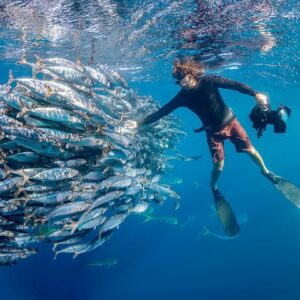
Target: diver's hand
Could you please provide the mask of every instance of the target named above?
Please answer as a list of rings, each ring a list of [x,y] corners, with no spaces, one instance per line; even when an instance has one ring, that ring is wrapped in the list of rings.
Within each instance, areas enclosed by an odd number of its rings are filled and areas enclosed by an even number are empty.
[[[136,121],[130,120],[126,120],[124,124],[125,128],[129,129],[134,130],[138,129],[138,123]]]
[[[268,107],[269,103],[268,98],[267,96],[261,93],[257,93],[255,96],[255,97],[257,104],[263,107]]]

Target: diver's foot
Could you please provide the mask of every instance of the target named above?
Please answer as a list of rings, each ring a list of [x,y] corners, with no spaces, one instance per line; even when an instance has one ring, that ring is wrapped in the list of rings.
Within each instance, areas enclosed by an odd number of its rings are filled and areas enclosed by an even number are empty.
[[[274,184],[278,184],[280,182],[281,178],[282,177],[277,176],[275,173],[268,171],[270,172],[266,173],[262,171],[261,173]]]
[[[216,189],[211,188],[213,195],[215,201],[217,201],[223,198],[222,194],[219,189],[215,188]]]

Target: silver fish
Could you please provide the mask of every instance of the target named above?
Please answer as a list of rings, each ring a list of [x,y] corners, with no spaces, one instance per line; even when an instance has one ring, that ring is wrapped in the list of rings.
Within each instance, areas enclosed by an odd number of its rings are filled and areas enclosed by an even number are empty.
[[[127,215],[128,214],[116,214],[118,215],[111,216],[102,226],[100,230],[99,237],[105,232],[111,230],[115,228],[118,228],[120,224],[124,221]]]
[[[83,201],[79,201],[77,202],[68,203],[57,207],[55,210],[48,215],[47,216],[47,220],[51,220],[49,219],[60,217],[67,216],[79,213],[86,210],[90,205],[91,204]]]
[[[111,88],[112,84],[108,77],[104,74],[98,70],[96,70],[90,67],[86,66],[83,67],[84,72],[92,81],[100,84],[108,88]]]
[[[38,203],[48,205],[59,204],[68,201],[72,201],[70,200],[74,199],[77,195],[78,194],[71,191],[66,191],[64,192],[58,192],[43,194],[31,194],[29,197],[28,201],[35,203]]]
[[[78,244],[72,245],[58,251],[55,251],[55,254],[54,259],[56,259],[57,255],[63,253],[77,253],[77,254],[74,258],[88,247],[90,245],[87,243],[80,243],[82,244]]]
[[[105,194],[96,199],[89,208],[87,212],[87,214],[92,210],[101,205],[103,205],[113,200],[119,199],[125,193],[122,191],[114,191]]]
[[[29,149],[41,155],[52,157],[57,157],[62,156],[70,158],[75,154],[69,153],[67,152],[57,148],[49,144],[45,143],[40,143],[37,141],[30,140],[29,138],[24,138],[12,136],[7,136],[7,138],[11,139],[13,142],[19,145]]]
[[[120,74],[104,65],[98,65],[98,70],[100,70],[109,76],[109,79],[116,84],[116,83],[121,85],[126,88],[129,88],[128,83],[126,81]]]
[[[65,239],[61,241],[54,242],[53,245],[53,249],[51,250],[55,251],[58,246],[63,245],[68,245],[78,243],[83,241],[83,240],[86,236],[88,232],[84,232],[79,235],[73,236]]]
[[[13,161],[21,163],[35,163],[39,161],[40,156],[33,152],[26,151],[13,155],[7,156],[7,160]]]
[[[142,202],[138,203],[129,210],[132,213],[137,213],[137,214],[145,212],[149,207],[149,204],[146,202]]]
[[[0,194],[4,193],[8,191],[15,190],[20,187],[24,185],[25,183],[24,179],[20,177],[13,177],[15,178],[11,178],[5,179],[6,180],[0,182]]]
[[[84,85],[90,87],[92,86],[92,81],[83,73],[77,70],[73,67],[63,66],[46,66],[39,70],[40,73],[44,73],[47,75],[53,76],[54,74],[55,79],[61,79],[67,82],[74,83],[72,84]],[[47,71],[51,72],[47,74]]]
[[[86,125],[86,121],[81,117],[74,114],[64,109],[53,107],[42,107],[38,108],[32,109],[26,111],[26,114],[28,114],[36,116],[45,119],[68,125],[69,126],[73,126],[78,128],[82,128]],[[1,118],[0,121],[1,123]]]
[[[78,158],[80,159],[66,160],[68,161],[54,160],[53,162],[54,164],[59,166],[61,168],[74,168],[82,166],[87,164],[87,160],[86,159],[82,159]]]
[[[107,219],[107,217],[103,216],[99,216],[92,219],[88,220],[79,224],[77,228],[79,230],[85,230],[94,228],[94,229],[104,223]]]
[[[79,173],[79,171],[71,168],[54,168],[52,169],[43,171],[34,175],[34,176],[29,177],[33,180],[46,181],[57,181],[69,179],[74,177],[78,175]]]

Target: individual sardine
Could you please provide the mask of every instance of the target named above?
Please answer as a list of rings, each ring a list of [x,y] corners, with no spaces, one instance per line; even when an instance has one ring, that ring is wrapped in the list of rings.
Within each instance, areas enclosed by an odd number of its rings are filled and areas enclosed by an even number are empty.
[[[88,203],[83,201],[79,201],[77,202],[68,203],[57,207],[55,210],[48,215],[47,216],[47,220],[48,220],[59,217],[67,216],[79,213],[84,211],[88,208],[90,207],[90,203]]]
[[[71,191],[66,191],[64,192],[56,192],[52,193],[52,192],[45,194],[31,194],[28,199],[29,203],[33,203],[40,204],[49,205],[60,204],[64,202],[70,201],[76,197],[77,195],[78,194]]]
[[[40,73],[56,77],[53,79],[60,79],[67,82],[79,85],[84,85],[90,87],[91,87],[93,83],[92,82],[85,74],[75,69],[74,67],[49,65],[50,66],[45,66],[39,70]],[[50,73],[46,72],[50,70]]]
[[[53,107],[39,107],[41,108],[30,109],[26,111],[26,114],[29,114],[44,119],[49,120],[67,125],[68,126],[72,126],[76,128],[83,129],[87,124],[87,123],[83,118],[68,111],[64,109]],[[0,120],[0,125],[1,123],[1,118]]]
[[[27,151],[25,151],[20,153],[8,156],[7,155],[7,160],[8,160],[20,163],[37,163],[39,160],[40,156],[37,154],[33,152]]]
[[[87,214],[91,211],[97,207],[101,205],[103,205],[109,202],[120,198],[125,193],[122,191],[114,191],[105,194],[96,199],[89,208],[87,212]]]
[[[110,217],[102,226],[99,233],[99,236],[100,238],[104,231],[105,232],[113,229],[118,228],[121,223],[124,222],[125,219],[127,215],[126,213],[123,214],[118,214]]]
[[[69,168],[54,168],[52,169],[46,170],[36,174],[35,175],[30,177],[30,179],[34,180],[45,181],[59,181],[69,179],[75,177],[79,174],[79,171],[75,169]]]

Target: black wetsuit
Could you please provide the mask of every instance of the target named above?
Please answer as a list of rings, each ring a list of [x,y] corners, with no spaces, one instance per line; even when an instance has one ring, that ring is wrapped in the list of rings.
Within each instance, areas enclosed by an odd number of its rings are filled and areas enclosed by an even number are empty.
[[[195,113],[200,119],[203,125],[206,130],[219,130],[227,124],[235,116],[224,102],[218,89],[218,88],[231,89],[254,97],[257,92],[248,86],[239,82],[213,75],[208,75],[200,78],[200,83],[197,89],[185,90],[187,89],[181,89],[175,97],[157,111],[147,116],[146,118],[139,122],[139,126],[140,126],[152,123],[169,114],[176,109],[180,107],[186,107]]]

